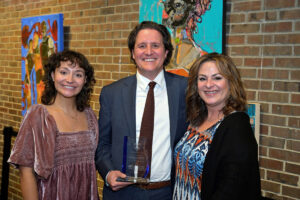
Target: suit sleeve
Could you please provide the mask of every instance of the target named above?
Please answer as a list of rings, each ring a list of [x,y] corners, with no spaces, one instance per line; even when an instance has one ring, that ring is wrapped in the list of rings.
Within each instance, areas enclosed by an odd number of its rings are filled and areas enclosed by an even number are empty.
[[[112,157],[111,152],[112,144],[111,137],[112,139],[111,117],[111,112],[109,100],[110,99],[106,89],[106,87],[104,87],[101,92],[100,97],[100,107],[98,123],[99,125],[99,140],[95,156],[95,159],[96,167],[103,179],[105,179],[105,178],[107,174],[110,170],[113,170],[113,164],[111,159]]]

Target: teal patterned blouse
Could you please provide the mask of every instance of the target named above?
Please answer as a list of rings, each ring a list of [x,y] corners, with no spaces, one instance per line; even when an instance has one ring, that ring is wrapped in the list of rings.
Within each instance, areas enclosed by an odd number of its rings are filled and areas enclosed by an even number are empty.
[[[178,143],[175,148],[174,153],[176,164],[176,169],[175,184],[173,196],[173,200],[201,200],[201,186],[202,174],[205,158],[216,131],[222,120],[220,120],[208,129],[204,131],[200,132],[195,128],[189,126],[187,131],[183,137]]]

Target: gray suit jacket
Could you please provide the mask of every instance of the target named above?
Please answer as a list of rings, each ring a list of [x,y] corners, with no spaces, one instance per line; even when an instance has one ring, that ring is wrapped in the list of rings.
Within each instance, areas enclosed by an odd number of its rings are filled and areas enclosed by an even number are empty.
[[[130,136],[135,137],[136,133],[136,121],[135,117],[136,92],[137,82],[136,75],[133,75],[120,80],[104,87],[101,92],[100,99],[99,126],[99,141],[95,159],[97,169],[104,180],[110,170],[121,170],[123,155],[123,140],[124,136]],[[173,74],[168,72],[164,72],[167,89],[169,108],[171,143],[172,151],[176,144],[185,132],[187,128],[185,108],[185,92],[187,85],[187,78]],[[174,169],[172,169],[171,177],[174,178]],[[173,163],[172,168],[174,168],[174,161]]]

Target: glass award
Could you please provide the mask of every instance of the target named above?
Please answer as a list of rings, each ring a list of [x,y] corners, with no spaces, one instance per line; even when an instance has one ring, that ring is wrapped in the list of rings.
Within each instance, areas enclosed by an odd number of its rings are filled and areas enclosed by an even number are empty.
[[[146,184],[149,183],[149,175],[150,171],[149,160],[146,147],[145,145],[146,143],[146,138],[140,138],[138,142],[136,142],[136,138],[132,137],[124,136],[123,149],[122,173],[126,174],[126,178],[118,178],[117,181],[124,182],[130,182],[142,184]]]

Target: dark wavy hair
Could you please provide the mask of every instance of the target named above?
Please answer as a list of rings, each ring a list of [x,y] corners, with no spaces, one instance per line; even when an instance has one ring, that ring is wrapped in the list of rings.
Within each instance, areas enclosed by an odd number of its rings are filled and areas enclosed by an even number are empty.
[[[46,65],[44,65],[44,71],[45,73],[43,77],[43,81],[45,85],[45,89],[44,90],[41,98],[41,102],[46,105],[50,105],[54,103],[56,97],[57,91],[51,76],[52,72],[55,72],[55,69],[60,67],[61,62],[71,62],[71,64],[76,64],[85,71],[86,81],[81,91],[76,97],[76,105],[78,111],[83,111],[85,107],[89,106],[91,94],[93,91],[93,87],[95,83],[94,73],[94,69],[92,65],[91,66],[86,57],[81,53],[70,50],[65,50],[59,53],[55,53],[50,56]]]
[[[135,60],[133,58],[132,51],[133,51],[135,46],[136,38],[139,32],[140,31],[144,29],[152,29],[158,31],[162,36],[162,38],[165,50],[168,50],[167,56],[163,64],[164,67],[169,64],[170,61],[173,53],[173,48],[171,40],[171,36],[169,32],[165,26],[151,21],[143,21],[134,28],[130,33],[128,37],[128,47],[131,55],[131,59],[135,64]]]
[[[231,58],[225,55],[216,53],[211,53],[201,57],[197,60],[194,63],[189,71],[188,86],[186,94],[187,118],[191,125],[196,127],[201,125],[207,117],[208,113],[206,105],[199,95],[198,90],[198,76],[199,70],[203,63],[212,61],[215,62],[218,69],[220,73],[224,78],[228,80],[229,85],[230,89],[230,95],[226,101],[225,105],[222,109],[222,111],[225,116],[229,114],[233,111],[245,111],[247,103],[246,97],[246,93],[241,79],[240,74]]]

